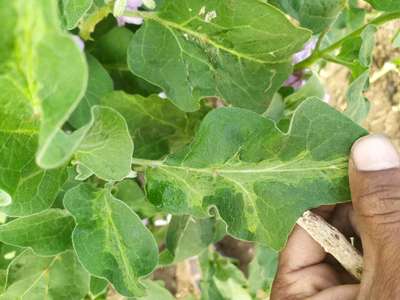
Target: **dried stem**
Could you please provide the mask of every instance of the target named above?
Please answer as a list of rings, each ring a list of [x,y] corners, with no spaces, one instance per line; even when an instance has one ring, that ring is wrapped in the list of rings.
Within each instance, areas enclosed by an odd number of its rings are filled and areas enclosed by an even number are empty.
[[[298,219],[297,224],[309,233],[311,237],[319,243],[325,251],[335,257],[338,262],[351,274],[359,280],[361,279],[363,264],[363,259],[359,252],[346,238],[342,233],[328,223],[321,217],[315,214],[310,211],[306,211],[303,216]]]

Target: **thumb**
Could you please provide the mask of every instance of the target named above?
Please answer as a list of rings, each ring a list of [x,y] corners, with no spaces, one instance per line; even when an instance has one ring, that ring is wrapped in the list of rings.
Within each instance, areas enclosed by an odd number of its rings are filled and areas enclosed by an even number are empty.
[[[350,185],[355,218],[360,234],[363,246],[364,256],[364,269],[363,280],[367,278],[373,279],[378,277],[379,272],[388,273],[395,265],[400,265],[397,257],[398,249],[400,249],[400,158],[398,153],[390,141],[384,135],[369,135],[358,140],[353,146],[349,169]],[[388,274],[380,274],[381,278],[389,276]]]

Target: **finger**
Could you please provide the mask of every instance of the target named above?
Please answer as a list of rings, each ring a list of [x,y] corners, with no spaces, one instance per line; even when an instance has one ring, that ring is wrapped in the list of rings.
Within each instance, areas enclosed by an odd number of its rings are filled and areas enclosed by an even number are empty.
[[[273,284],[270,300],[292,299],[294,296],[297,299],[305,299],[318,293],[322,290],[327,289],[340,284],[340,281],[336,272],[327,264],[322,263],[320,264],[314,265],[288,274],[278,275]]]
[[[359,292],[359,284],[353,284],[349,285],[342,285],[329,288],[322,291],[316,295],[309,298],[308,300],[353,300],[357,299],[357,296]]]
[[[364,251],[364,271],[361,283],[360,297],[368,295],[372,299],[390,299],[389,292],[398,291],[400,267],[397,253],[400,246],[400,158],[396,150],[389,140],[381,135],[370,135],[359,140],[353,145],[349,169],[350,185],[355,216],[359,229]],[[395,283],[394,287],[388,288],[390,283]]]
[[[341,204],[337,205],[329,220],[329,222],[332,226],[336,228],[348,238],[358,235],[358,231],[356,221],[355,223],[354,211],[351,203]]]
[[[326,252],[322,248],[304,229],[297,225],[296,225],[291,234],[283,251],[281,252],[279,260],[279,271],[282,273],[288,273],[322,262],[326,256]]]
[[[371,135],[361,139],[354,144],[352,151],[352,158],[350,162],[349,171],[350,183],[352,198],[356,221],[359,227],[361,238],[363,242],[364,251],[371,252],[382,246],[386,247],[391,245],[400,246],[400,158],[396,150],[387,138],[381,135]]]

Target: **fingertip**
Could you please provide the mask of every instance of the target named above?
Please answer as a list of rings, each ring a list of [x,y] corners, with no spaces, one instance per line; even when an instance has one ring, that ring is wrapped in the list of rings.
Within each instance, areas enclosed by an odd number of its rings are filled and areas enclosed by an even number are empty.
[[[360,171],[377,171],[391,169],[400,167],[400,157],[396,149],[389,139],[385,136],[381,134],[372,134],[361,138],[354,143],[352,147],[351,154],[351,161],[356,169]]]

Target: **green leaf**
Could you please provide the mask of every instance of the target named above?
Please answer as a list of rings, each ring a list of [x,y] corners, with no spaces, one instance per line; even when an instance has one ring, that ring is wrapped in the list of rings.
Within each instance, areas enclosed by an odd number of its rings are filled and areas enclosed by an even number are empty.
[[[66,29],[70,30],[76,27],[80,21],[81,21],[92,5],[93,4],[93,0],[62,0],[62,11],[66,28]]]
[[[33,129],[19,127],[22,123],[12,121],[11,115],[8,114],[7,109],[0,111],[0,195],[1,199],[0,211],[10,216],[23,216],[39,212],[51,207],[66,178],[66,171],[64,167],[52,170],[44,170],[39,168],[35,162],[35,154],[37,146],[37,140],[38,136]],[[7,93],[0,95],[0,105],[4,108],[9,100]],[[0,77],[0,90],[7,91],[1,87],[7,82],[2,82]],[[18,98],[14,98],[14,103],[16,109],[18,106]]]
[[[369,82],[369,72],[367,71],[359,77],[353,81],[348,90],[346,95],[347,103],[347,107],[344,113],[352,120],[357,123],[362,123],[367,116],[370,108],[370,103],[367,98],[363,94],[367,87]]]
[[[375,34],[377,30],[377,27],[373,25],[368,25],[362,32],[360,36],[361,36],[362,42],[359,54],[359,60],[361,64],[362,65],[366,67],[370,66],[372,62],[372,54],[375,44]]]
[[[400,11],[400,0],[365,0],[372,5],[375,9],[385,11]]]
[[[153,271],[158,261],[158,250],[157,245],[151,233],[142,223],[136,214],[125,204],[112,196],[109,189],[97,189],[87,184],[83,184],[68,191],[64,199],[64,205],[69,210],[76,220],[77,225],[72,235],[74,248],[81,262],[90,273],[97,277],[108,279],[120,294],[127,296],[143,296],[143,286],[138,280]]]
[[[195,113],[184,113],[174,106],[168,100],[162,99],[154,95],[147,98],[137,95],[130,95],[123,92],[114,92],[103,97],[101,101],[102,105],[111,107],[123,115],[126,120],[133,140],[135,144],[135,149],[134,156],[142,158],[157,159],[190,142],[199,123],[204,116],[206,110],[203,109]]]
[[[368,25],[364,29],[359,36],[353,37],[345,40],[337,57],[339,59],[339,63],[341,63],[347,66],[352,70],[352,74],[354,78],[357,78],[369,68],[372,62],[372,53],[375,43],[375,35],[377,28],[373,25]]]
[[[313,73],[311,77],[307,81],[304,86],[290,95],[284,99],[285,109],[285,116],[291,116],[297,107],[309,97],[315,97],[323,99],[325,95],[325,91],[323,86],[321,83],[317,74]]]
[[[75,154],[76,163],[83,165],[86,169],[84,178],[91,174],[88,169],[98,177],[105,180],[113,180],[118,181],[129,175],[131,168],[131,161],[133,150],[133,144],[128,129],[127,125],[124,119],[118,112],[111,108],[99,106],[94,106],[92,109],[92,121],[90,128]]]
[[[90,279],[90,293],[92,297],[92,298],[96,298],[103,294],[107,292],[108,282],[108,281],[104,279],[91,276]]]
[[[89,285],[89,274],[82,268],[72,250],[53,257],[42,257],[34,255],[29,249],[15,259],[10,265],[8,270],[6,290],[0,296],[0,300],[13,300],[17,299],[24,300],[37,300],[46,299],[69,300],[80,300],[87,294]]]
[[[9,5],[9,1],[5,0],[0,0],[0,18],[2,22],[0,29],[0,67],[8,59],[11,54],[10,49],[14,48],[15,41],[14,37],[10,33],[15,29],[17,22],[17,12],[15,7]]]
[[[70,135],[65,134],[61,128],[79,101],[86,88],[87,76],[87,68],[84,55],[69,35],[61,31],[59,21],[57,0],[50,0],[36,1],[32,0],[16,1],[7,1],[7,5],[4,9],[14,10],[18,21],[13,30],[6,33],[6,40],[13,40],[13,48],[9,49],[10,53],[8,60],[3,63],[8,66],[0,71],[0,86],[5,97],[2,101],[2,107],[6,107],[4,113],[6,117],[2,119],[1,129],[7,132],[15,138],[22,133],[31,136],[39,131],[39,142],[36,157],[37,164],[44,168],[54,168],[60,166],[68,160],[76,148],[85,132],[78,131]]]
[[[230,259],[223,257],[216,252],[209,251],[200,257],[202,273],[201,290],[202,288],[202,300],[229,300],[233,299],[238,300],[251,300],[252,298],[247,288],[247,282],[245,277],[241,271],[232,263]]]
[[[142,297],[134,298],[136,300],[175,300],[176,298],[172,296],[170,292],[164,287],[159,283],[149,280],[145,280],[144,284],[146,288],[146,295]]]
[[[85,40],[91,40],[91,35],[95,29],[96,25],[108,16],[112,11],[112,6],[114,1],[107,1],[103,0],[97,1],[95,0],[79,24],[79,35]]]
[[[16,257],[25,250],[21,248],[1,243],[0,244],[0,269],[2,270],[6,270],[15,257]]]
[[[366,131],[320,100],[310,98],[302,103],[294,113],[289,132],[285,134],[275,127],[274,122],[250,111],[234,108],[223,108],[212,111],[204,119],[192,144],[184,150],[162,161],[153,161],[134,159],[134,164],[146,166],[146,189],[149,200],[159,208],[173,214],[190,214],[200,217],[208,216],[210,207],[216,207],[219,214],[228,226],[228,232],[238,238],[248,240],[257,240],[276,249],[282,248],[297,218],[307,209],[325,204],[332,204],[350,199],[347,174],[347,161],[351,145],[359,137],[366,134]]]
[[[104,67],[109,73],[113,79],[116,90],[122,90],[134,94],[140,94],[144,96],[161,92],[160,88],[157,87],[130,72],[127,63],[127,50],[133,35],[132,31],[124,27],[114,27],[108,32],[101,36],[100,38],[96,39],[90,52],[102,63]]]
[[[126,179],[116,184],[113,188],[115,197],[119,199],[125,203],[134,211],[146,217],[150,217],[155,215],[159,211],[147,200],[143,191],[140,187],[134,180],[130,179]]]
[[[269,293],[276,273],[278,262],[278,253],[266,247],[257,245],[254,258],[249,265],[249,288],[252,294],[256,294],[261,290],[265,292],[265,293]]]
[[[301,26],[305,27],[311,30],[315,33],[320,33],[329,27],[335,20],[345,6],[346,1],[342,0],[271,0],[269,2],[275,5],[299,21]]]
[[[38,255],[46,256],[49,255],[55,255],[72,248],[71,245],[71,235],[75,224],[73,218],[65,211],[58,209],[50,209],[41,213],[19,218],[0,226],[0,241],[7,244],[20,247],[29,247]]]
[[[298,51],[310,37],[310,32],[296,27],[278,10],[272,6],[257,0],[243,1],[239,0],[223,1],[208,0],[204,1],[186,0],[178,3],[174,0],[165,0],[158,13],[139,13],[145,20],[145,24],[135,33],[128,51],[128,65],[133,73],[160,87],[164,91],[174,104],[184,111],[194,111],[199,109],[199,100],[208,96],[217,96],[224,99],[230,104],[251,109],[261,113],[265,111],[274,94],[291,72],[290,56]]]
[[[396,34],[394,38],[393,39],[393,46],[396,48],[400,48],[400,29]]]
[[[173,216],[168,228],[166,239],[166,251],[161,256],[162,264],[169,264],[184,260],[190,257],[197,255],[207,248],[211,244],[223,238],[225,234],[226,230],[225,224],[216,218],[196,219],[190,216]]]
[[[87,55],[87,60],[89,68],[89,77],[87,89],[85,95],[81,100],[78,106],[75,110],[70,117],[69,122],[72,125],[76,128],[83,126],[88,123],[91,119],[91,115],[90,111],[91,107],[95,105],[100,104],[100,99],[105,95],[113,90],[113,83],[111,78],[107,72],[97,60],[97,59],[90,55]]]
[[[276,93],[273,98],[268,108],[262,115],[272,120],[277,123],[283,116],[284,110],[285,108],[282,96],[278,93]]]

